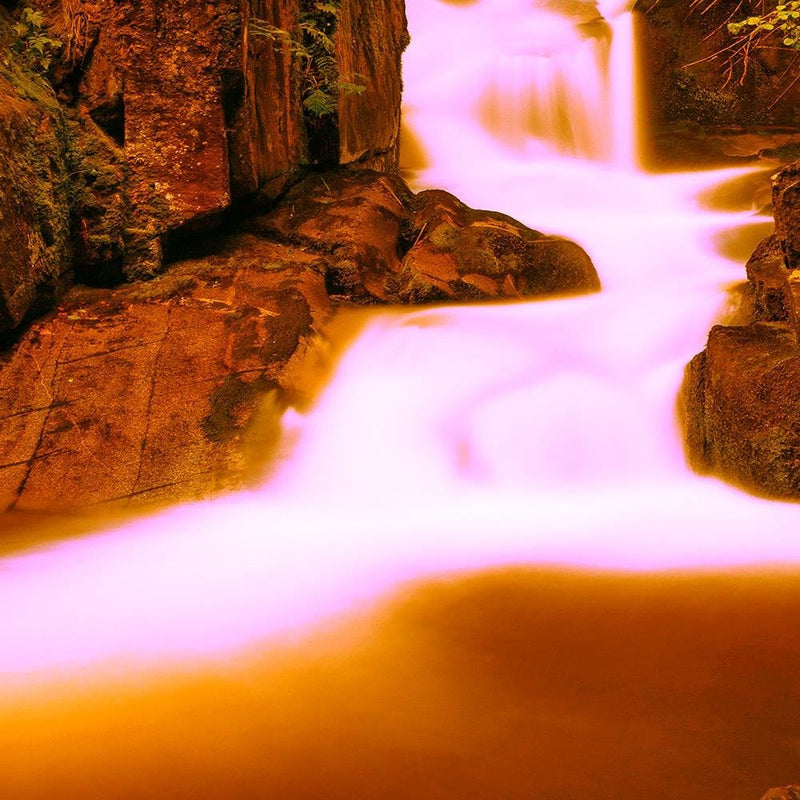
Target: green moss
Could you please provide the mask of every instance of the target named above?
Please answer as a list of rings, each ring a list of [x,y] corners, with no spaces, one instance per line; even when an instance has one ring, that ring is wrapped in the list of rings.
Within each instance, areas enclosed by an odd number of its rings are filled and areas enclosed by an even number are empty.
[[[194,290],[198,286],[198,281],[194,276],[168,273],[153,280],[139,282],[132,284],[126,291],[126,297],[134,301],[143,302],[162,302],[184,296]]]
[[[453,250],[459,240],[460,230],[451,224],[445,222],[436,226],[428,235],[428,239],[433,246],[441,251],[448,252]]]

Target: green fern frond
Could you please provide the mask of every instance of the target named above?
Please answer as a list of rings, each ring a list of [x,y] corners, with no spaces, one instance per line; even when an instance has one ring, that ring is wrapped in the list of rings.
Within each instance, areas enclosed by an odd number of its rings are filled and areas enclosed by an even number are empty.
[[[333,3],[329,2],[318,2],[314,5],[317,12],[329,14],[337,18],[339,14],[339,6]]]
[[[335,97],[322,89],[316,89],[303,99],[303,106],[308,112],[317,117],[322,117],[330,115],[336,111],[337,105]]]
[[[362,84],[358,84],[347,82],[338,82],[337,88],[340,93],[348,95],[360,95],[364,93],[367,87]]]
[[[303,89],[303,108],[308,115],[319,118],[334,114],[337,108],[337,98],[339,94],[358,95],[366,91],[366,77],[361,75],[340,76],[335,55],[336,46],[333,37],[340,10],[341,0],[319,0],[308,4],[311,8],[300,13],[297,26],[293,32],[272,25],[265,20],[256,18],[250,20],[250,30],[253,35],[270,39],[279,46],[288,46],[290,54],[298,65]]]

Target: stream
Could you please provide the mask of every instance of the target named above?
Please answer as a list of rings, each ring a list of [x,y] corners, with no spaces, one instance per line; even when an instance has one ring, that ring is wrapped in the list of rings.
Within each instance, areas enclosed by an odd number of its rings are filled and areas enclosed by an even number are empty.
[[[578,797],[755,800],[770,786],[800,781],[800,644],[794,634],[800,613],[800,507],[762,500],[688,470],[674,411],[683,370],[726,308],[728,287],[744,279],[743,250],[769,231],[748,201],[714,209],[714,192],[753,173],[747,167],[652,175],[639,167],[633,20],[624,9],[606,8],[599,22],[593,6],[512,0],[407,0],[412,43],[404,59],[406,121],[415,149],[406,166],[414,189],[445,188],[472,206],[505,212],[536,229],[573,238],[590,253],[604,286],[599,294],[519,303],[373,312],[343,356],[310,413],[286,412],[286,454],[262,488],[191,505],[0,560],[0,749],[0,795],[11,798],[92,797],[483,798],[574,800]]]

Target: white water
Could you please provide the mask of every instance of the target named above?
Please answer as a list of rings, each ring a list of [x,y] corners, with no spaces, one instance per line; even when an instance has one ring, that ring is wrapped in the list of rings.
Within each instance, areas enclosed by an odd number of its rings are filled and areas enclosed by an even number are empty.
[[[600,295],[525,304],[377,313],[345,357],[311,415],[286,420],[300,437],[291,458],[262,490],[178,509],[110,532],[0,561],[0,607],[15,613],[0,615],[0,666],[8,685],[60,680],[104,667],[158,669],[174,661],[219,658],[369,603],[409,580],[507,564],[559,565],[628,570],[798,564],[800,558],[799,507],[757,500],[686,470],[674,418],[674,403],[684,364],[699,350],[724,298],[724,285],[742,278],[743,268],[715,253],[713,236],[733,226],[755,222],[750,213],[707,213],[694,200],[701,191],[739,173],[735,171],[653,176],[634,170],[631,50],[609,55],[616,83],[611,91],[597,62],[596,40],[576,40],[572,24],[560,20],[555,32],[579,54],[559,53],[559,66],[537,64],[529,76],[518,50],[540,31],[543,14],[520,0],[485,0],[466,6],[411,0],[408,13],[415,41],[406,58],[407,116],[432,165],[416,177],[418,186],[446,187],[474,206],[504,210],[536,228],[572,237],[588,249],[605,287]],[[558,80],[587,90],[564,99],[570,111],[586,107],[567,147],[560,147],[550,121],[539,139],[517,122],[530,114],[528,80],[536,87]],[[550,114],[559,92],[537,88],[536,113]],[[495,93],[495,119],[487,126],[479,108],[488,88]],[[578,144],[591,118],[598,121],[594,144]],[[594,160],[567,159],[563,149],[588,153]],[[517,77],[505,96],[511,60]],[[625,43],[626,21],[614,34]],[[509,111],[510,129],[496,117]]]

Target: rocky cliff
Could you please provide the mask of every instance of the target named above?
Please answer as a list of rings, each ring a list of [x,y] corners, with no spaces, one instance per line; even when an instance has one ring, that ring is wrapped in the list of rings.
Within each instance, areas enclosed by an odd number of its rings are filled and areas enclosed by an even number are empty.
[[[777,232],[760,243],[747,264],[748,294],[740,325],[716,325],[710,332],[706,349],[692,360],[687,369],[679,405],[691,465],[700,472],[711,472],[755,492],[780,497],[800,497],[800,163],[795,162],[773,177],[773,203]]]
[[[340,1],[331,27],[333,84],[360,76],[365,92],[343,96],[322,127],[303,110],[303,72],[290,44],[263,31],[275,30],[302,37],[299,21],[315,4],[305,0],[220,0],[199,4],[190,0],[29,0],[42,17],[32,31],[20,33],[11,15],[0,8],[0,39],[5,53],[0,73],[0,208],[4,209],[3,236],[7,254],[0,258],[0,330],[12,328],[56,293],[73,271],[81,281],[101,286],[156,274],[174,243],[218,225],[233,206],[273,200],[313,162],[395,167],[397,160],[401,86],[400,57],[408,40],[403,0],[382,0],[378,4],[352,0]],[[41,34],[61,44],[52,66],[45,70],[25,57],[34,36]]]

